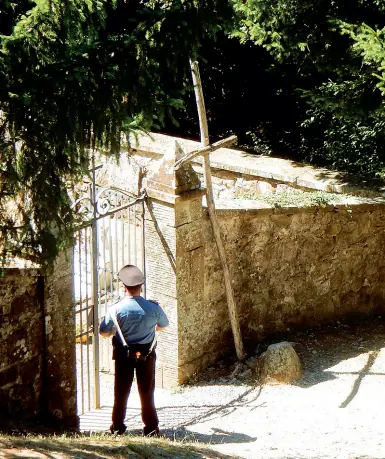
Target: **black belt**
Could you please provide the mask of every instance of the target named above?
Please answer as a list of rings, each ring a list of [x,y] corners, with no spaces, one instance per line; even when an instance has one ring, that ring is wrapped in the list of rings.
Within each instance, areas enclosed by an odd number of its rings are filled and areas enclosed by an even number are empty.
[[[130,359],[141,360],[146,360],[147,357],[152,354],[156,346],[152,347],[152,343],[147,343],[149,344],[127,344],[129,345],[124,347],[124,348],[127,353],[127,357]]]
[[[147,357],[153,353],[156,347],[156,343],[153,347],[153,343],[139,344],[133,344],[123,345],[120,340],[118,340],[115,335],[112,340],[113,347],[116,352],[116,355],[114,351],[113,359],[117,355],[121,356],[121,357],[125,356],[130,359],[139,360],[146,360]]]

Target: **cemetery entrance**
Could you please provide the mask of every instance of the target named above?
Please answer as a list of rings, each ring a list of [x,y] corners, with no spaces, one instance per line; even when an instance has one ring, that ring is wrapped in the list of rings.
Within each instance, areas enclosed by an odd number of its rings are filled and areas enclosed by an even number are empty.
[[[109,306],[123,297],[124,293],[118,279],[119,269],[126,264],[135,264],[145,273],[145,244],[144,217],[145,209],[144,196],[137,198],[119,189],[98,187],[95,183],[90,183],[85,194],[74,203],[76,210],[86,216],[86,221],[75,235],[73,263],[74,307],[76,328],[77,396],[78,416],[103,405],[103,394],[100,383],[100,372],[113,374],[111,339],[99,339],[98,331],[99,325]]]

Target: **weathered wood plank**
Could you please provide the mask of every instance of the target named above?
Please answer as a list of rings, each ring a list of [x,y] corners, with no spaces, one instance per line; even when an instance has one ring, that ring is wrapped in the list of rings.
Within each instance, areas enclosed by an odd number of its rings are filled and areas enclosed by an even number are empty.
[[[232,287],[230,273],[227,262],[225,250],[223,244],[219,223],[217,218],[212,188],[212,183],[210,161],[209,154],[205,154],[203,158],[204,160],[204,177],[206,186],[207,204],[210,219],[223,270],[228,307],[230,319],[234,340],[237,357],[241,361],[245,359],[245,354],[241,334],[239,320]],[[194,87],[198,110],[200,129],[202,147],[209,147],[209,140],[208,127],[202,86],[200,78],[198,62],[190,62]]]
[[[210,144],[201,148],[192,151],[188,153],[182,158],[175,162],[174,166],[174,170],[178,170],[182,165],[187,163],[196,157],[202,155],[206,155],[221,148],[228,147],[236,143],[238,139],[237,140],[237,136],[234,135],[227,138],[221,140],[210,145]]]

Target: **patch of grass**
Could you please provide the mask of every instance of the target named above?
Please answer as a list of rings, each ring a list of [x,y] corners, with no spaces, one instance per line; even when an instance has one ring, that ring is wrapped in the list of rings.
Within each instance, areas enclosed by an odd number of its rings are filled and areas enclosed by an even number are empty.
[[[323,191],[318,191],[310,192],[292,189],[292,190],[278,192],[268,195],[257,195],[251,192],[239,192],[236,197],[238,199],[249,199],[264,202],[274,207],[300,207],[325,206],[332,203],[345,202],[350,198],[354,197],[343,194],[330,193]]]
[[[163,438],[147,438],[136,436],[113,437],[109,434],[77,435],[69,435],[65,434],[58,436],[28,435],[24,436],[16,436],[0,435],[0,458],[14,459],[22,457],[45,459],[45,458],[56,459],[142,459],[170,459],[174,458],[189,459],[223,459],[230,458],[215,452],[200,444],[188,443],[173,441]]]

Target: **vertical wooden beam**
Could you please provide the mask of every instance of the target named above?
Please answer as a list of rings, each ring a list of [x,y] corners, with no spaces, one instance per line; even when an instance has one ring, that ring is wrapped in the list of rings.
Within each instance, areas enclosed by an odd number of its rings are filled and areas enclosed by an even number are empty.
[[[237,309],[236,307],[229,269],[227,262],[226,255],[221,235],[219,223],[217,218],[213,194],[210,161],[209,154],[203,156],[204,168],[204,176],[206,187],[206,195],[208,211],[223,270],[227,300],[230,319],[237,357],[241,361],[245,359],[244,349],[241,334]],[[198,62],[190,62],[195,93],[198,111],[201,141],[202,146],[205,147],[209,145],[209,140],[208,127],[202,86],[200,78]]]

